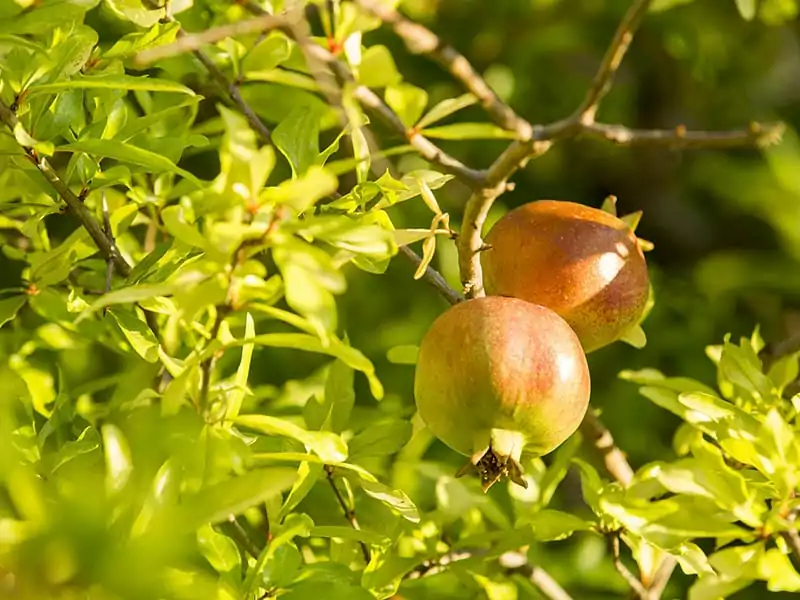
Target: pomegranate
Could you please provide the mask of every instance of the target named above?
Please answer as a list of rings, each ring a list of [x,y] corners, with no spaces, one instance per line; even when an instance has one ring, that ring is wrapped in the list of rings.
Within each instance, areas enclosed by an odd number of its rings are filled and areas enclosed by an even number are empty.
[[[537,456],[551,452],[575,432],[587,411],[590,393],[590,377],[585,355],[577,336],[563,319],[549,309],[514,298],[495,296],[472,299],[453,306],[437,318],[421,342],[415,376],[415,399],[420,416],[434,435],[455,451],[471,458],[466,468],[477,468],[485,491],[504,476],[527,488],[519,462],[523,450]]]
[[[541,200],[526,204],[509,212],[496,223],[486,238],[488,249],[481,253],[485,289],[488,294],[514,297],[547,307],[565,319],[577,334],[586,352],[594,351],[630,334],[642,318],[649,296],[649,276],[640,241],[626,223],[609,212],[566,201]]]

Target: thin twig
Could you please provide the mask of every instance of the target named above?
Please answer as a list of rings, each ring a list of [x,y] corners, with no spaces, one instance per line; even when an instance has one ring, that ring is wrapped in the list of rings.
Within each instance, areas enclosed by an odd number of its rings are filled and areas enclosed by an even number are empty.
[[[71,191],[46,158],[39,156],[30,148],[23,148],[30,162],[41,172],[85,228],[104,258],[113,262],[117,271],[126,278],[130,273],[131,267],[118,251],[113,243],[103,231],[102,227],[75,193]],[[0,120],[13,131],[20,125],[15,113],[0,100]]]
[[[764,147],[778,142],[785,130],[785,123],[752,123],[747,129],[724,131],[689,131],[682,125],[670,130],[638,130],[619,125],[593,123],[581,126],[579,133],[609,141],[622,146],[663,146],[679,149],[727,149],[745,146]]]
[[[350,507],[347,503],[336,485],[334,478],[334,468],[326,464],[325,469],[328,481],[343,512],[345,517],[355,531],[361,531],[356,515],[354,507]],[[359,541],[363,557],[366,563],[369,564],[371,557],[370,550],[365,542]]]
[[[262,549],[258,547],[254,541],[250,537],[247,532],[235,516],[231,516],[228,521],[220,524],[220,528],[228,534],[242,549],[255,558],[258,558]]]
[[[521,139],[529,139],[532,132],[531,125],[515,113],[513,109],[501,101],[482,76],[478,74],[468,60],[454,48],[442,42],[438,36],[428,29],[408,19],[389,6],[376,0],[355,0],[359,6],[392,27],[395,32],[405,43],[411,52],[428,55],[458,80],[476,97],[495,123],[508,130],[516,132]]]
[[[509,574],[517,573],[527,578],[547,600],[572,600],[572,598],[545,569],[530,563],[525,555],[518,552],[508,552],[500,556],[499,561],[500,565],[504,567]]]
[[[441,294],[440,295],[452,305],[456,304],[464,300],[464,299],[457,291],[450,287],[442,275],[432,267],[428,266],[425,271],[422,278]],[[416,268],[420,266],[422,259],[414,251],[407,246],[401,246],[399,250]]]
[[[205,416],[208,409],[208,400],[210,385],[211,375],[217,356],[213,354],[201,362],[200,367],[200,384],[199,399],[197,408],[200,414]],[[216,313],[214,322],[211,329],[209,343],[211,343],[217,338],[223,321],[228,312],[228,306],[216,306]]]
[[[659,600],[661,597],[677,565],[677,561],[672,555],[667,555],[662,560],[653,578],[648,587],[649,600]]]
[[[114,239],[110,218],[108,204],[105,192],[103,192],[101,200],[103,220],[103,231],[109,240],[114,251],[118,254],[119,252]],[[109,257],[106,261],[106,275],[104,293],[108,293],[111,289],[112,282],[114,271],[114,261]],[[108,309],[107,305],[104,309],[104,314]]]
[[[248,103],[242,97],[238,85],[229,80],[208,55],[199,50],[194,52],[195,57],[201,62],[211,76],[227,93],[233,102],[239,109],[243,113],[249,124],[258,134],[263,142],[270,142],[271,138],[270,132],[268,128]]]
[[[626,582],[634,593],[642,600],[651,600],[648,591],[640,581],[633,574],[622,561],[620,553],[620,534],[616,532],[610,535],[610,543],[614,565],[616,569]]]
[[[626,12],[616,30],[612,40],[601,62],[601,66],[595,76],[583,102],[576,113],[580,122],[587,123],[593,123],[599,104],[610,88],[615,74],[618,70],[636,32],[653,0],[635,0]]]
[[[378,117],[383,123],[405,138],[423,158],[432,163],[438,165],[446,172],[454,175],[471,187],[480,187],[484,184],[485,175],[483,171],[472,169],[454,157],[446,153],[442,149],[420,133],[406,127],[394,111],[384,103],[376,93],[364,86],[358,86],[354,91],[354,96],[359,102],[363,106]]]
[[[616,481],[627,487],[633,478],[634,472],[623,452],[616,446],[612,434],[599,419],[596,413],[590,409],[586,414],[580,428],[584,434],[598,452],[602,458],[606,469]]]
[[[211,28],[199,33],[186,34],[182,32],[175,42],[147,49],[136,54],[133,59],[133,64],[139,67],[144,67],[160,60],[186,53],[197,51],[205,45],[217,42],[227,38],[279,29],[286,25],[285,20],[279,16],[264,14],[253,18]]]
[[[795,530],[781,531],[781,535],[788,545],[792,552],[795,564],[800,564],[800,534]]]

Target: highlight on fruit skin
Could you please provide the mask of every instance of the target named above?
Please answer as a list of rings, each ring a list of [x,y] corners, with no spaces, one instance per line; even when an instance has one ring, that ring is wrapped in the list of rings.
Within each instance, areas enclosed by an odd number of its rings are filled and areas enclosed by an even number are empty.
[[[495,296],[467,300],[450,308],[436,319],[421,341],[415,375],[415,397],[419,415],[434,435],[453,450],[471,458],[466,469],[478,469],[484,492],[505,475],[520,486],[527,487],[520,464],[523,451],[537,457],[552,452],[576,431],[587,411],[590,394],[590,377],[585,355],[577,336],[563,319],[548,309],[518,299]]]
[[[567,201],[541,200],[528,203],[510,211],[495,224],[486,237],[487,249],[480,254],[486,294],[516,297],[551,309],[565,319],[575,331],[588,353],[624,338],[637,346],[636,338],[643,340],[645,336],[639,327],[649,298],[650,283],[646,261],[642,249],[646,242],[639,240],[633,231],[640,215],[634,215],[633,227],[610,212]]]

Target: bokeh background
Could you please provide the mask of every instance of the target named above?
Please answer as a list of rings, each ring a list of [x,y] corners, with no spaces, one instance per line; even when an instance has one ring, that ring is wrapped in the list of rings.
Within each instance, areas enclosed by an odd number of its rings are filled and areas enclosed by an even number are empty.
[[[644,211],[638,234],[656,245],[648,256],[657,302],[644,326],[649,342],[641,351],[619,343],[591,354],[592,400],[635,468],[650,461],[674,457],[671,443],[677,420],[638,395],[636,387],[617,378],[620,370],[650,367],[714,384],[715,370],[704,349],[726,336],[749,336],[757,325],[767,341],[779,340],[800,328],[800,137],[800,23],[795,0],[762,0],[755,20],[742,19],[733,0],[662,0],[645,21],[597,118],[638,128],[734,129],[755,121],[783,120],[789,125],[782,144],[767,150],[675,151],[667,148],[629,149],[594,140],[571,140],[560,143],[515,176],[516,190],[498,200],[487,225],[515,206],[541,198],[568,200],[599,207],[607,194],[617,195],[620,212]],[[580,102],[628,2],[621,0],[406,0],[400,7],[464,53],[509,104],[534,124],[568,116]],[[362,377],[357,377],[357,418],[375,420],[375,409],[388,418],[413,418],[413,366],[402,360],[447,305],[428,284],[413,281],[413,267],[398,255],[384,276],[348,269],[348,292],[339,298],[340,322],[353,344],[371,357],[388,393],[377,409]],[[272,415],[292,411],[324,383],[317,371],[328,361],[301,352],[262,350],[255,355],[250,382],[257,394],[250,402],[268,406]],[[602,539],[578,535],[575,539],[542,547],[541,562],[579,598],[618,598],[624,588],[609,562]],[[463,93],[433,62],[410,54],[392,33],[383,29],[368,33],[364,41],[388,46],[406,80],[428,90],[431,103]],[[89,346],[57,356],[67,382],[75,387],[121,369],[120,358]],[[503,148],[504,142],[444,142],[445,149],[473,167],[487,167]],[[468,191],[455,181],[436,192],[457,230]],[[392,209],[396,227],[428,227],[431,214],[420,201]],[[436,504],[429,489],[417,485],[425,467],[419,473],[395,472],[394,477],[424,510]],[[457,261],[453,242],[441,239],[433,265],[458,288]],[[446,583],[405,594],[417,598],[462,598],[464,590]],[[20,286],[20,264],[0,255],[0,288]],[[122,26],[97,11],[88,20],[107,39],[118,37]],[[580,488],[570,476],[557,499],[561,507],[572,508],[580,502]],[[439,444],[432,444],[424,457],[458,467],[463,460]],[[307,511],[337,511],[325,489],[309,496]],[[684,597],[687,580],[678,571],[668,597]],[[408,155],[396,162],[400,172],[426,166]],[[375,132],[386,147],[403,143],[376,124]],[[486,120],[478,108],[461,112],[455,120]],[[765,591],[757,585],[736,598],[760,598]],[[230,355],[220,365],[232,369],[239,357]],[[186,166],[202,164],[202,155],[188,158]]]
[[[704,351],[730,333],[735,340],[759,327],[766,341],[782,340],[800,325],[800,145],[796,132],[800,122],[800,24],[793,2],[762,2],[759,18],[745,22],[733,1],[687,2],[647,17],[598,115],[598,120],[642,128],[736,129],[755,121],[785,120],[789,127],[781,145],[760,152],[750,149],[677,151],[666,148],[625,148],[594,140],[571,140],[559,144],[515,176],[516,190],[500,198],[486,226],[510,209],[536,199],[563,199],[599,207],[607,194],[617,195],[619,212],[644,211],[637,234],[656,245],[647,256],[656,295],[656,305],[644,325],[649,345],[639,351],[618,342],[589,356],[593,384],[592,401],[635,468],[651,461],[675,457],[670,443],[679,420],[638,395],[636,387],[617,378],[620,370],[653,367],[667,374],[697,378],[713,387],[716,369]],[[441,35],[443,39],[463,52],[509,104],[533,123],[544,123],[569,115],[580,102],[627,3],[596,0],[444,0],[403,2],[406,12]],[[398,257],[385,277],[351,274],[349,292],[341,305],[353,343],[370,353],[389,392],[402,407],[411,405],[412,367],[392,364],[382,357],[394,346],[416,343],[446,304],[423,283],[411,283],[413,269]],[[561,582],[582,579],[587,587],[575,597],[608,598],[592,587],[593,569],[606,551],[601,542],[589,536],[542,551],[549,569]],[[410,54],[392,33],[381,30],[366,38],[388,45],[406,78],[430,92],[432,102],[461,92],[434,63]],[[505,146],[502,142],[445,143],[444,148],[472,166],[487,166]],[[441,240],[434,264],[456,288],[459,282],[454,244]],[[468,191],[451,183],[437,196],[457,225]],[[398,224],[422,227],[430,218],[424,206],[405,206],[393,216]],[[581,491],[571,477],[562,490],[564,503]],[[761,598],[767,590],[757,585],[735,598]],[[685,597],[685,588],[676,585],[665,597]],[[481,120],[480,108],[460,116],[464,120]],[[409,169],[422,165],[407,159],[399,167]]]

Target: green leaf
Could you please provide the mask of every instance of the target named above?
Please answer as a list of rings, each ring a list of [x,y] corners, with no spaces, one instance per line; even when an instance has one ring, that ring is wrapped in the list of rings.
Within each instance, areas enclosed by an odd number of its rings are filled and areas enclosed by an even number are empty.
[[[244,86],[240,91],[243,98],[266,123],[279,123],[298,107],[304,106],[319,110],[322,116],[320,126],[321,130],[326,130],[339,125],[339,119],[335,111],[321,99],[312,93],[301,89],[275,84],[265,83]]]
[[[417,508],[407,495],[401,490],[396,490],[389,487],[376,481],[370,481],[360,478],[357,481],[366,494],[380,501],[402,517],[407,520],[413,523],[419,523],[420,517]]]
[[[318,455],[323,461],[333,464],[343,462],[348,457],[348,448],[343,439],[337,433],[322,431],[308,431],[288,421],[265,415],[246,415],[235,418],[234,424],[254,430],[267,435],[278,435],[294,439],[305,445],[308,450]]]
[[[574,434],[563,444],[558,449],[555,453],[553,460],[539,483],[539,494],[538,505],[541,507],[548,507],[557,488],[566,476],[571,465],[572,460],[580,449],[583,439],[579,431]]]
[[[247,54],[243,59],[241,67],[243,72],[249,75],[255,72],[271,71],[290,57],[291,53],[290,43],[286,36],[280,32],[272,32],[251,50]]]
[[[272,140],[275,145],[287,159],[292,169],[292,173],[295,178],[304,175],[317,160],[319,153],[319,114],[308,107],[298,107],[289,114],[275,129],[272,134]]]
[[[416,365],[419,353],[419,347],[416,345],[401,345],[392,347],[388,350],[386,355],[387,361],[393,364],[408,365]]]
[[[344,430],[348,425],[353,407],[355,403],[354,376],[353,368],[340,359],[332,363],[329,368],[325,384],[325,400],[330,403],[330,429],[338,433]]]
[[[104,450],[106,469],[106,485],[109,492],[118,493],[124,488],[133,469],[128,443],[120,429],[113,424],[105,424],[101,430]]]
[[[81,433],[76,440],[67,442],[62,446],[56,454],[48,456],[49,471],[53,473],[58,469],[72,460],[82,455],[90,453],[99,448],[101,439],[96,429],[91,426],[87,426]]]
[[[129,21],[141,27],[150,27],[156,24],[163,15],[163,9],[156,8],[154,4],[147,3],[143,0],[106,0],[106,4],[117,17],[124,21]]]
[[[310,335],[302,334],[261,334],[252,339],[257,345],[294,348],[311,352],[323,353],[340,359],[349,366],[364,373],[368,379],[373,396],[377,399],[383,398],[383,388],[376,376],[374,366],[360,351],[332,337],[328,345],[324,345],[321,340]]]
[[[350,458],[355,461],[368,457],[382,456],[397,452],[410,440],[412,433],[411,423],[406,421],[393,420],[380,423],[373,423],[351,439],[348,445],[350,449]]]
[[[27,301],[27,296],[23,295],[16,296],[11,296],[4,299],[0,300],[0,329],[8,322],[14,319],[18,312]]]
[[[693,2],[695,0],[654,0],[650,6],[649,10],[653,12],[659,12],[663,11],[679,6]]]
[[[293,509],[305,498],[322,475],[324,469],[324,465],[319,458],[313,455],[307,456],[321,462],[301,462],[297,472],[297,478],[278,515],[279,520],[285,519]],[[282,453],[278,456],[285,457],[291,453]]]
[[[88,0],[84,1],[52,1],[44,3],[32,10],[28,10],[14,17],[0,19],[0,33],[13,33],[18,35],[29,34],[39,34],[50,33],[54,29],[68,25],[77,20],[82,19],[85,13],[99,4],[99,0]]]
[[[692,379],[681,377],[666,377],[658,371],[653,369],[644,369],[639,371],[632,371],[628,370],[620,372],[619,377],[624,380],[629,381],[643,385],[661,387],[678,392],[702,392],[707,394],[716,395],[716,391],[712,388],[702,383]]]
[[[273,574],[282,575],[274,568],[280,565],[281,559],[275,557],[283,546],[290,544],[295,537],[308,537],[315,524],[307,514],[292,514],[287,516],[285,520],[274,534],[273,538],[261,553],[249,571],[243,587],[245,592],[249,596],[256,590],[259,574],[263,580],[270,579]],[[264,573],[265,565],[271,565],[267,573]],[[289,567],[293,564],[289,562]]]
[[[587,504],[596,514],[600,512],[599,502],[600,494],[603,488],[603,485],[597,470],[589,464],[582,460],[574,457],[572,461],[578,468],[580,472],[582,492],[583,497]]]
[[[428,101],[428,95],[426,91],[422,89],[407,83],[401,83],[386,87],[385,98],[386,102],[395,112],[406,127],[408,129],[412,128],[423,113]]]
[[[752,20],[756,14],[757,4],[756,0],[735,0],[736,6],[742,18],[748,21]]]
[[[245,343],[242,347],[242,354],[235,378],[234,384],[234,388],[228,396],[226,414],[226,420],[230,421],[238,416],[244,398],[249,376],[253,352],[255,345],[252,343]],[[244,340],[252,339],[255,335],[255,325],[251,313],[246,313]]]
[[[772,382],[762,371],[762,366],[757,356],[748,345],[740,347],[727,342],[723,346],[722,355],[718,367],[720,376],[736,386],[738,386],[762,400],[767,400],[772,395],[773,387]]]
[[[354,384],[354,370],[341,360],[336,360],[328,366],[324,393],[321,403],[313,395],[307,402],[304,409],[304,416],[307,426],[311,429],[325,429],[339,433],[344,430],[349,421],[351,412],[355,401]]]
[[[103,53],[103,57],[107,59],[118,58],[128,58],[139,52],[148,48],[166,44],[174,41],[180,29],[180,25],[176,22],[170,22],[168,23],[157,23],[145,32],[137,32],[125,35],[118,39],[107,51]]]
[[[128,90],[177,93],[195,95],[194,91],[189,88],[171,80],[152,78],[146,76],[140,77],[118,74],[102,74],[98,75],[84,75],[76,76],[72,79],[43,84],[32,84],[27,91],[29,98],[41,93],[52,93],[72,89],[85,89]]]
[[[417,129],[423,129],[434,123],[439,121],[463,109],[476,104],[478,100],[474,95],[468,93],[458,97],[445,99],[437,104],[421,118],[417,124]]]
[[[677,493],[702,496],[714,500],[721,506],[730,510],[740,519],[753,528],[762,526],[762,516],[766,511],[766,506],[757,507],[755,494],[748,489],[747,482],[741,474],[727,466],[721,452],[712,446],[704,446],[705,450],[695,459],[681,460],[662,466],[656,474],[658,481],[670,491]]]
[[[167,508],[175,505],[179,497],[180,477],[180,469],[173,459],[168,459],[159,469],[151,484],[132,529],[132,536],[136,537],[146,532],[153,521]]]
[[[140,302],[144,300],[161,296],[170,296],[174,291],[173,286],[165,284],[137,284],[111,291],[103,295],[92,303],[80,316],[76,322],[80,322],[95,312],[105,307],[120,304],[131,304]]]
[[[377,533],[363,530],[356,530],[348,526],[314,526],[309,534],[313,537],[322,537],[348,539],[373,545],[380,546],[384,546],[391,543],[391,538]]]
[[[81,152],[101,157],[114,159],[126,163],[147,168],[159,173],[164,172],[172,172],[180,175],[194,184],[201,188],[201,182],[192,174],[178,167],[167,158],[163,156],[118,140],[84,139],[57,148],[58,151]]]
[[[555,510],[546,509],[538,512],[531,516],[529,522],[533,528],[535,539],[542,541],[551,541],[562,540],[567,538],[577,531],[588,531],[593,528],[593,524],[571,514]]]
[[[796,592],[800,591],[800,577],[787,556],[777,548],[771,548],[764,553],[759,562],[758,567],[759,578],[763,579],[767,581],[767,589],[772,592]]]
[[[165,514],[161,526],[167,527],[177,535],[181,533],[194,531],[205,524],[226,521],[230,516],[240,514],[247,509],[266,500],[279,495],[293,484],[297,473],[292,469],[273,467],[254,470],[243,475],[234,477],[203,489],[196,493],[185,498],[179,506]]]
[[[294,581],[303,563],[302,556],[299,550],[293,545],[286,543],[280,545],[271,552],[267,556],[261,571],[261,580],[265,588],[286,588]]]
[[[304,212],[313,206],[321,199],[335,192],[338,185],[338,179],[327,169],[316,165],[308,168],[304,174],[297,179],[283,181],[279,186],[265,189],[260,195],[260,201],[279,205],[286,205],[294,209],[298,214]]]
[[[796,379],[800,373],[800,356],[796,353],[781,357],[770,366],[768,373],[769,378],[777,389],[778,394],[782,394],[785,388]]]
[[[118,309],[110,310],[110,312],[128,342],[136,353],[147,362],[154,363],[158,361],[159,355],[159,342],[154,333],[149,327],[145,321],[141,319],[132,310]]]
[[[398,84],[402,81],[402,77],[397,68],[394,60],[389,50],[384,45],[374,45],[366,49],[363,53],[361,59],[361,63],[358,67],[358,73],[357,78],[360,84],[371,88],[381,88],[393,85]]]
[[[214,530],[211,526],[206,524],[201,527],[196,534],[199,549],[201,553],[215,570],[220,573],[224,573],[232,571],[240,567],[240,556],[238,548],[232,539]]]
[[[491,123],[459,123],[455,124],[447,125],[422,130],[421,133],[427,137],[434,139],[457,140],[482,139],[516,139],[516,133],[505,130]]]
[[[314,328],[319,336],[327,339],[337,326],[337,312],[333,293],[343,293],[347,284],[340,271],[336,269],[330,256],[319,248],[298,240],[293,240],[274,249],[273,254],[274,261],[280,270],[284,281],[286,300],[290,307],[305,317]]]

